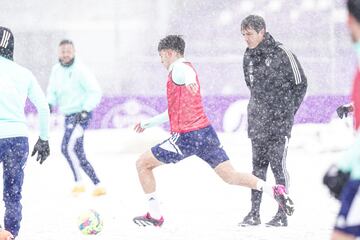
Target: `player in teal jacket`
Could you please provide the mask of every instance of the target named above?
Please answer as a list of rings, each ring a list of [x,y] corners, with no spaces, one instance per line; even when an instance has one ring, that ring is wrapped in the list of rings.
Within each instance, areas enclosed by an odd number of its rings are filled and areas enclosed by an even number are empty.
[[[340,210],[336,219],[334,230],[331,239],[334,240],[351,240],[360,239],[360,126],[359,122],[360,98],[360,68],[357,66],[352,94],[352,107],[348,108],[343,106],[337,109],[340,118],[344,113],[346,117],[347,112],[342,112],[351,110],[354,111],[354,124],[356,135],[354,143],[345,153],[338,163],[329,169],[325,175],[323,181],[329,188],[334,196],[341,200],[341,205]],[[347,0],[348,16],[348,25],[358,58],[360,62],[360,0]]]
[[[65,115],[65,131],[62,142],[62,152],[68,162],[73,173],[76,184],[73,189],[73,193],[77,194],[86,190],[81,181],[80,168],[89,176],[95,186],[93,193],[94,197],[105,194],[105,189],[99,185],[100,181],[97,176],[90,162],[88,161],[84,151],[84,131],[86,130],[91,119],[93,109],[98,105],[101,99],[101,90],[97,82],[95,77],[88,68],[75,58],[75,50],[73,42],[69,40],[61,40],[58,51],[59,63],[53,66],[50,77],[47,93],[47,97],[51,112],[54,106],[58,106],[59,110]]]
[[[50,150],[48,142],[49,126],[49,118],[50,114],[45,96],[33,74],[27,69],[13,62],[14,38],[10,30],[0,26],[0,160],[3,164],[3,199],[5,203],[5,213],[4,222],[6,230],[0,230],[0,240],[10,239],[12,233],[13,237],[17,236],[20,228],[20,224],[22,217],[22,206],[20,202],[22,195],[22,188],[24,177],[24,168],[29,153],[28,136],[28,132],[24,110],[27,98],[34,104],[37,109],[39,117],[39,122],[40,136],[33,149],[32,156],[38,153],[37,160],[41,163],[49,156]]]

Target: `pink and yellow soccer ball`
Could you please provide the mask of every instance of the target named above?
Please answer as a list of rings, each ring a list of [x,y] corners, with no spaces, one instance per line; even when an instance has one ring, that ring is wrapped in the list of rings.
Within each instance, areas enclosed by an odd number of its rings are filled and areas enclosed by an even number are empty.
[[[103,227],[103,221],[98,212],[92,209],[89,209],[81,214],[78,218],[78,226],[80,231],[85,235],[96,235],[102,231]]]

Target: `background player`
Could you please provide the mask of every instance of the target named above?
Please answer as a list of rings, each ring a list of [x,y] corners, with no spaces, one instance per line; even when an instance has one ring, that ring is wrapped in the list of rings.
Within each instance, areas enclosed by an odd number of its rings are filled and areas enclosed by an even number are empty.
[[[59,62],[53,66],[50,77],[47,93],[47,97],[51,112],[54,106],[59,106],[60,111],[65,115],[65,132],[63,137],[61,149],[63,154],[67,160],[74,176],[75,184],[72,192],[76,194],[85,191],[85,187],[81,181],[80,168],[87,174],[95,186],[93,193],[94,196],[104,195],[106,191],[104,187],[100,186],[100,181],[96,174],[94,169],[88,160],[84,151],[84,133],[88,126],[92,116],[92,111],[99,103],[101,99],[101,90],[94,76],[87,67],[82,64],[78,59],[75,59],[75,49],[72,41],[65,39],[60,42],[58,49],[58,54]]]
[[[36,159],[42,164],[49,155],[50,151],[48,140],[49,128],[49,110],[45,96],[33,74],[27,69],[17,64],[13,61],[14,45],[14,37],[9,28],[0,27],[0,160],[3,164],[3,199],[5,203],[5,211],[4,222],[5,230],[0,231],[0,240],[7,239],[11,236],[6,230],[11,232],[15,238],[20,230],[20,224],[22,217],[22,206],[20,202],[22,198],[22,189],[24,178],[24,168],[29,152],[28,133],[24,111],[25,105],[27,98],[34,104],[38,112],[40,135],[36,144],[32,152],[32,157],[37,153]]]
[[[340,210],[337,217],[333,233],[331,237],[332,240],[351,240],[360,239],[360,154],[360,77],[360,70],[358,65],[357,67],[352,92],[352,104],[336,110],[341,118],[343,113],[345,116],[350,111],[354,111],[354,127],[356,131],[355,143],[348,149],[338,163],[336,167],[331,167],[324,177],[324,183],[328,186],[335,196],[340,196],[341,204]],[[355,48],[359,62],[360,56],[360,0],[347,0],[348,16],[348,25],[352,39],[355,44]]]

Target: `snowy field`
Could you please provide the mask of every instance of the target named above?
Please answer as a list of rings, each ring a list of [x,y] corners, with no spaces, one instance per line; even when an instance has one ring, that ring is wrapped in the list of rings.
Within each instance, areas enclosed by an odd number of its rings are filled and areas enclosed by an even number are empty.
[[[97,130],[89,130],[86,134],[86,151],[100,178],[109,192],[106,196],[96,198],[91,196],[92,186],[85,176],[88,192],[76,197],[71,195],[72,183],[72,174],[60,151],[62,131],[56,130],[51,133],[51,155],[43,165],[39,165],[34,158],[29,158],[25,171],[25,180],[23,194],[23,214],[22,227],[17,240],[150,240],[257,240],[306,240],[329,239],[333,223],[339,206],[337,202],[331,198],[322,183],[322,177],[329,164],[336,160],[351,142],[352,134],[348,122],[336,120],[329,124],[323,125],[307,124],[295,126],[288,153],[287,164],[291,179],[290,193],[296,205],[295,213],[289,220],[289,228],[268,228],[263,225],[256,227],[238,227],[237,223],[247,214],[250,208],[250,190],[242,187],[230,186],[222,182],[205,163],[195,157],[190,158],[178,164],[164,166],[154,171],[159,185],[157,190],[162,202],[162,206],[165,222],[162,228],[138,228],[132,221],[132,217],[145,213],[146,209],[143,193],[136,174],[135,163],[138,156],[148,148],[167,137],[168,133],[160,129],[150,129],[141,134],[136,134],[129,129]],[[237,170],[251,172],[251,145],[244,132],[237,133],[222,133],[218,135]],[[83,236],[77,227],[77,216],[89,207],[98,210],[104,221],[104,230],[98,236]],[[269,221],[276,212],[277,206],[273,200],[264,195],[261,215],[263,223]],[[31,149],[37,137],[33,131],[30,138]],[[268,180],[273,182],[273,178],[269,170]],[[0,213],[2,217],[4,210],[2,206]]]

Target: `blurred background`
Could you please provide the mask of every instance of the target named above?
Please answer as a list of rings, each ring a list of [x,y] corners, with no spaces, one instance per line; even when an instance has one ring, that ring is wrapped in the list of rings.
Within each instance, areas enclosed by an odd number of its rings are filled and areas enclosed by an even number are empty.
[[[51,66],[57,62],[57,47],[60,40],[67,37],[74,41],[78,57],[93,70],[104,92],[104,96],[110,98],[135,96],[150,97],[163,97],[165,93],[166,70],[161,66],[157,50],[158,40],[169,34],[182,34],[186,42],[186,58],[194,63],[200,76],[203,95],[207,97],[215,96],[245,98],[249,97],[249,91],[244,82],[242,63],[242,57],[246,47],[240,31],[240,25],[243,18],[250,14],[258,14],[264,17],[267,24],[267,29],[276,39],[289,47],[297,56],[304,68],[309,83],[307,98],[327,96],[327,100],[312,99],[311,104],[321,102],[322,105],[332,102],[340,103],[345,98],[332,98],[337,96],[346,98],[350,91],[354,69],[356,64],[351,42],[346,25],[347,15],[344,0],[165,0],[54,0],[50,1],[34,0],[2,1],[0,19],[1,25],[11,28],[15,36],[15,61],[31,69],[45,91],[48,82]],[[328,109],[328,118],[335,109]]]
[[[33,70],[44,88],[47,83],[51,67],[57,61],[56,52],[58,42],[63,38],[69,38],[74,41],[78,56],[93,69],[106,95],[140,95],[144,94],[163,95],[165,90],[161,87],[165,81],[165,71],[159,61],[157,46],[159,39],[168,34],[182,34],[187,42],[186,57],[196,65],[203,83],[202,87],[205,95],[222,94],[249,94],[244,84],[242,68],[242,56],[246,47],[241,35],[240,28],[241,20],[251,13],[260,14],[265,18],[268,31],[279,41],[285,44],[297,55],[305,69],[310,84],[308,94],[314,95],[325,94],[345,94],[349,92],[354,59],[346,27],[346,13],[343,0],[215,0],[81,0],[55,0],[50,1],[34,0],[3,1],[0,19],[1,24],[12,29],[15,36],[15,60]]]

